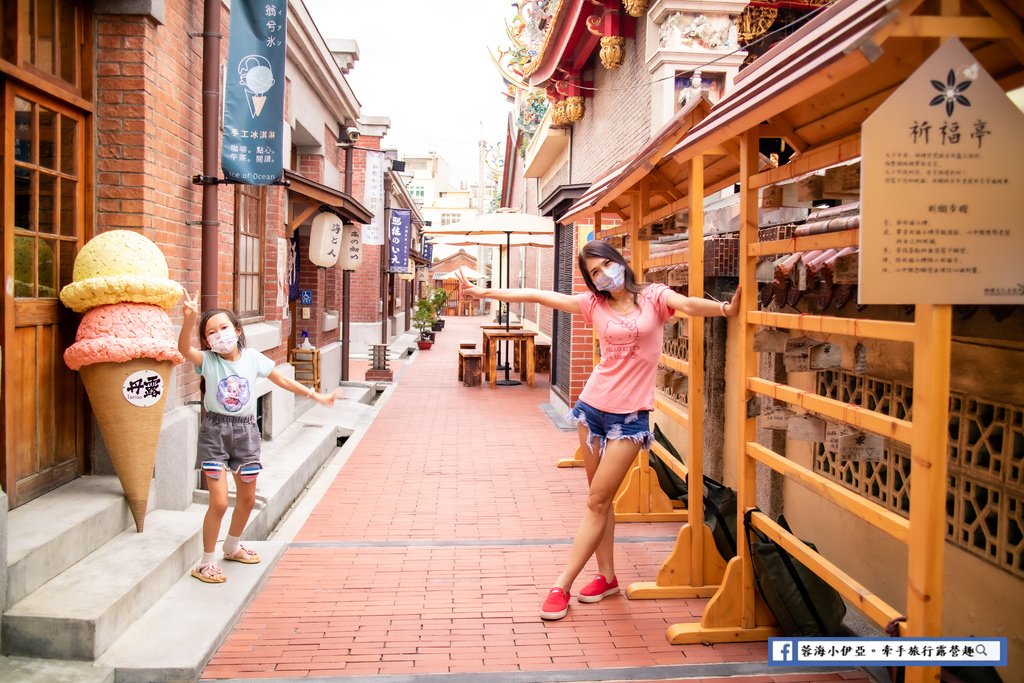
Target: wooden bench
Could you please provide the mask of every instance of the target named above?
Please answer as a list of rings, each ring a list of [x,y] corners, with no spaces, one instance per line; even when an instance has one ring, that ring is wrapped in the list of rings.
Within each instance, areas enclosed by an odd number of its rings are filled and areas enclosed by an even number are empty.
[[[481,386],[483,363],[483,353],[462,349],[459,350],[458,374],[458,379],[463,382],[464,386],[472,387]]]
[[[459,342],[459,349],[475,350],[476,346],[475,341],[467,340],[463,340]]]

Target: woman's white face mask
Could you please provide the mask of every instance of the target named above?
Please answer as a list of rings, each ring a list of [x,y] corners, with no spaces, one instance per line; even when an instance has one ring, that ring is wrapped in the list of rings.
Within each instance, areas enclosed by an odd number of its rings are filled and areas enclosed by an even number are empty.
[[[213,333],[208,336],[208,341],[212,350],[219,354],[228,354],[233,353],[237,346],[238,338],[234,331],[235,330],[228,329]]]
[[[624,280],[625,268],[622,264],[616,263],[612,263],[595,277],[593,279],[594,285],[598,290],[608,292],[616,292],[622,290],[624,286]]]

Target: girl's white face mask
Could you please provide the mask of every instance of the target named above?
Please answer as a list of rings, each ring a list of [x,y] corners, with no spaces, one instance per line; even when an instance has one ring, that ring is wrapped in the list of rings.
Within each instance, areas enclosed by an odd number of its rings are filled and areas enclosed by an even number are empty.
[[[595,277],[593,281],[596,288],[601,291],[612,292],[616,292],[622,289],[624,285],[624,276],[625,268],[622,264],[616,263],[612,263],[609,267]]]
[[[219,354],[228,354],[233,353],[237,346],[238,338],[233,330],[227,329],[209,335],[208,341],[212,350]]]

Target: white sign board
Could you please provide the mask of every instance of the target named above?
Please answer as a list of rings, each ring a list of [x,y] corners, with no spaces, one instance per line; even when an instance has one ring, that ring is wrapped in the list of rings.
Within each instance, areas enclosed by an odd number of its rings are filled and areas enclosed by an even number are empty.
[[[362,242],[367,245],[385,245],[384,232],[384,154],[368,153],[366,157],[364,205],[374,215],[372,223],[363,225]]]
[[[1020,161],[1024,131],[1024,115],[958,39],[949,39],[909,77],[862,125],[862,213],[858,299],[861,304],[1024,304],[1024,272],[1019,261],[1024,249],[1024,165]]]
[[[149,407],[159,402],[165,389],[162,377],[157,371],[140,370],[131,374],[123,381],[122,394],[127,401],[137,407]]]

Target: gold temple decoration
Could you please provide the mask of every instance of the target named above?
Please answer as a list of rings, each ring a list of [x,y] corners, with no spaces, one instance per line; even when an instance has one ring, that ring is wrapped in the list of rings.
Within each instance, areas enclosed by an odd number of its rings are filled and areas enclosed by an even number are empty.
[[[604,67],[610,70],[614,70],[619,68],[623,62],[625,39],[623,36],[603,36],[600,41],[601,46],[599,54],[600,60]]]
[[[565,109],[566,109],[566,100],[558,100],[552,104],[550,111],[550,119],[551,125],[560,127],[568,125],[569,123]]]
[[[581,96],[571,96],[563,100],[566,123],[574,123],[581,120],[585,112],[584,103],[584,98]]]
[[[640,17],[647,11],[647,0],[623,0],[623,5],[627,13],[633,17]]]
[[[747,6],[737,18],[738,39],[744,43],[752,41],[765,33],[777,19],[779,10],[774,8]]]

